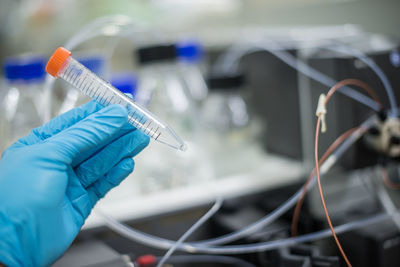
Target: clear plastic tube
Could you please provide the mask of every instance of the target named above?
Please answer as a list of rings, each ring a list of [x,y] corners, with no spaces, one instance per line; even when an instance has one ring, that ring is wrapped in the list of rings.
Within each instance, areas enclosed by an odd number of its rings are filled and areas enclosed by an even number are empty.
[[[280,59],[290,66],[296,69],[300,72],[325,85],[328,87],[331,87],[338,83],[337,81],[309,66],[302,61],[297,59],[288,53],[284,51],[279,51],[272,49],[264,45],[260,47],[268,50],[269,52],[273,54]],[[343,87],[337,91],[371,108],[376,111],[379,111],[379,105],[373,100],[369,97],[349,87]]]
[[[269,41],[267,42],[253,43],[249,43],[246,45],[238,45],[234,47],[218,60],[216,64],[216,71],[225,72],[231,72],[233,69],[238,67],[238,62],[240,58],[249,53],[255,51],[260,51],[264,50],[269,52],[284,62],[291,67],[297,70],[303,74],[329,87],[331,87],[337,83],[335,80],[315,69],[307,65],[307,64],[284,51],[282,45]],[[349,87],[344,87],[338,90],[339,92],[379,112],[379,106],[375,101],[359,92]]]
[[[189,252],[199,252],[198,248],[203,248],[209,246],[223,244],[234,241],[260,230],[277,219],[295,205],[302,192],[302,187],[289,199],[275,210],[259,220],[236,232],[216,238],[200,241],[182,244],[179,249]],[[159,248],[168,249],[174,245],[175,241],[165,239],[157,237],[132,229],[101,212],[97,211],[104,219],[107,226],[111,229],[126,237],[137,241],[147,245]],[[327,172],[337,161],[364,133],[363,128],[368,128],[373,122],[375,118],[370,118],[361,125],[360,129],[356,131],[337,148],[321,167],[321,173]],[[315,175],[308,188],[309,191],[315,183]]]
[[[78,46],[83,43],[91,39],[95,38],[99,36],[108,36],[113,35],[122,37],[128,34],[130,34],[136,31],[143,31],[146,27],[138,22],[131,19],[130,17],[122,15],[113,15],[99,18],[90,23],[83,27],[80,31],[75,34],[65,43],[64,47],[70,50],[74,50]],[[42,104],[41,115],[43,123],[49,121],[52,115],[51,110],[52,89],[55,81],[55,79],[49,75],[46,78],[43,90]]]
[[[193,225],[181,236],[178,240],[167,252],[161,259],[158,263],[156,267],[161,267],[165,263],[166,263],[169,258],[182,243],[191,235],[201,226],[213,216],[221,207],[223,202],[223,198],[218,198],[215,203],[208,212],[204,215]]]
[[[191,253],[225,254],[241,254],[252,253],[271,250],[294,245],[300,243],[315,241],[324,238],[329,237],[333,234],[330,229],[326,229],[320,231],[296,237],[288,238],[280,240],[270,241],[256,244],[236,245],[217,247],[213,247],[194,245],[188,243],[184,243],[177,249]],[[127,227],[118,223],[118,222],[111,218],[108,221],[108,226],[115,231],[125,237],[141,243],[145,245],[161,249],[167,249],[171,247],[171,241],[152,236],[144,233],[133,231]],[[391,218],[391,214],[384,213],[372,216],[367,218],[347,223],[334,227],[335,233],[340,234],[377,223],[387,220]]]
[[[197,251],[203,253],[216,254],[237,254],[252,253],[271,250],[284,247],[292,246],[296,244],[318,240],[324,238],[330,237],[332,234],[330,229],[326,229],[320,231],[296,237],[289,238],[280,240],[265,242],[257,244],[239,245],[219,247],[215,247],[201,248]],[[343,224],[334,228],[336,233],[340,234],[354,230],[390,219],[392,215],[386,214],[379,214],[368,218],[355,221]]]
[[[117,89],[102,79],[71,57],[71,52],[61,47],[54,52],[46,67],[46,71],[55,77],[59,77],[66,81],[78,89],[104,106],[115,104],[123,105],[127,108],[128,116],[128,122],[148,136],[158,141],[171,147],[182,151],[186,150],[186,146],[182,139],[175,133],[173,129],[147,110],[136,103],[130,98]]]
[[[65,43],[64,47],[69,50],[72,50],[81,44],[85,42],[98,36],[105,35],[119,35],[124,34],[121,28],[125,27],[129,27],[129,32],[138,31],[145,28],[145,26],[137,21],[135,21],[131,18],[127,16],[123,15],[114,15],[110,16],[101,17],[93,21],[82,28],[79,32],[74,35]]]
[[[393,89],[390,82],[386,75],[380,67],[372,59],[362,52],[340,43],[336,44],[338,45],[326,46],[325,49],[326,49],[353,56],[355,57],[371,68],[371,69],[378,77],[381,81],[387,93],[391,110],[392,115],[396,117],[398,116],[397,103],[396,99],[394,95]]]
[[[205,241],[196,242],[196,244],[207,245],[212,245],[228,243],[239,239],[250,234],[260,230],[267,225],[271,223],[281,216],[289,210],[296,204],[302,193],[302,187],[291,197],[287,200],[279,207],[270,213],[265,217],[254,223],[234,233],[223,236],[223,237],[212,239]],[[327,172],[337,161],[345,152],[352,145],[360,138],[363,134],[362,128],[367,128],[372,124],[373,119],[371,118],[362,123],[361,128],[353,133],[349,138],[344,141],[342,145],[338,147],[336,151],[327,159],[325,163],[321,165],[321,173],[323,174]],[[314,185],[316,180],[314,176],[308,188],[308,192]]]

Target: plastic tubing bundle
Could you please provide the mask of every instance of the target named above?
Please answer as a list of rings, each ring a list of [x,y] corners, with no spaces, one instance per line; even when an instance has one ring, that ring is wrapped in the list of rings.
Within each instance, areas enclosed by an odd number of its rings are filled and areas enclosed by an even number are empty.
[[[260,51],[264,50],[269,52],[291,67],[297,70],[303,74],[329,87],[331,87],[337,83],[335,80],[315,69],[309,66],[289,53],[284,51],[285,47],[278,43],[269,40],[264,42],[260,41],[249,43],[239,43],[233,46],[224,54],[218,59],[215,65],[214,71],[219,72],[228,73],[233,70],[237,69],[239,60],[245,55],[255,51]],[[370,58],[363,53],[346,45],[338,43],[332,44],[332,40],[328,45],[322,47],[319,44],[318,47],[353,56],[361,61],[371,68],[372,71],[376,74],[383,84],[388,96],[392,114],[397,115],[398,113],[396,100],[394,96],[393,89],[387,77],[378,65]],[[343,87],[339,92],[379,112],[378,104],[370,98],[349,87]]]
[[[325,230],[301,236],[256,244],[227,246],[221,247],[215,246],[233,241],[257,231],[271,223],[294,206],[301,194],[301,189],[283,204],[265,217],[239,231],[217,238],[195,242],[187,243],[183,243],[176,249],[192,253],[225,254],[232,254],[249,253],[269,250],[292,245],[303,242],[307,242],[331,236],[330,228]],[[149,246],[161,249],[169,249],[177,242],[153,236],[133,229],[104,214],[100,213],[103,217],[108,227],[125,237]],[[362,136],[363,132],[361,128],[368,128],[373,121],[371,117],[361,125],[360,129],[356,131],[338,147],[321,167],[321,173],[326,173],[348,149]],[[348,223],[335,227],[336,233],[342,233],[386,220],[391,218],[391,214],[379,214],[368,218]],[[311,189],[315,182],[315,176],[308,189]]]

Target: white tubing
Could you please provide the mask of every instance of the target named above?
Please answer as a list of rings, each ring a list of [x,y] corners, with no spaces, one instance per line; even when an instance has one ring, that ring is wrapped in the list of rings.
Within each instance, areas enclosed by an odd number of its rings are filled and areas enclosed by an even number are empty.
[[[199,248],[198,252],[213,254],[237,254],[252,253],[271,250],[284,247],[292,246],[296,244],[318,240],[324,238],[330,237],[332,234],[330,229],[326,229],[320,231],[296,237],[289,238],[280,240],[265,242],[257,244],[241,245],[219,247]],[[363,219],[343,224],[334,228],[336,234],[340,234],[354,230],[390,219],[391,217],[390,215],[385,213],[376,215]]]
[[[217,60],[214,71],[225,73],[229,73],[238,68],[238,62],[240,58],[249,53],[256,51],[267,51],[291,67],[297,70],[303,74],[315,80],[328,87],[334,86],[338,81],[333,79],[319,71],[309,66],[305,63],[284,50],[284,47],[271,41],[266,42],[239,44],[234,46],[225,54]],[[337,90],[341,93],[371,108],[376,111],[379,111],[379,107],[377,103],[369,97],[347,86]],[[366,59],[360,57],[360,60],[366,60]]]
[[[353,56],[355,57],[371,68],[371,69],[378,77],[382,83],[386,91],[388,97],[392,115],[398,117],[397,102],[391,84],[385,73],[383,71],[372,59],[362,52],[349,46],[339,43],[339,46],[336,45],[332,46],[328,46],[324,48],[326,49]]]
[[[167,252],[158,263],[156,267],[161,267],[166,263],[169,258],[182,243],[191,235],[201,226],[213,216],[221,207],[223,202],[223,198],[218,198],[215,203],[209,211],[204,215],[194,224],[181,236],[178,240]]]
[[[261,219],[238,231],[233,233],[216,238],[196,242],[184,243],[178,249],[192,253],[196,252],[196,253],[204,251],[199,249],[209,246],[223,244],[237,240],[243,237],[256,232],[260,230],[277,219],[295,205],[302,193],[302,187],[295,194],[279,207]],[[147,234],[131,228],[117,221],[104,213],[98,212],[104,219],[106,224],[109,228],[126,237],[149,246],[165,249],[171,248],[175,243],[175,241],[165,239]],[[361,129],[357,130],[338,147],[326,161],[331,166],[362,136],[364,132],[362,129],[367,128],[373,123],[373,117],[361,124]],[[308,187],[309,191],[315,183],[315,175]],[[330,160],[331,156],[334,160]],[[324,163],[321,168],[326,164]]]
[[[188,243],[184,243],[177,249],[191,253],[223,254],[243,254],[252,253],[271,250],[284,247],[292,246],[299,243],[308,242],[330,237],[332,233],[330,229],[327,229],[297,237],[293,237],[280,240],[271,241],[255,244],[237,245],[217,247],[218,246],[211,247],[195,245],[192,245]],[[123,225],[111,218],[107,218],[107,223],[110,228],[125,237],[141,243],[145,245],[160,249],[167,249],[172,246],[170,241],[142,233],[134,231]],[[340,234],[387,220],[391,218],[391,214],[384,213],[372,216],[367,218],[347,223],[334,227],[336,234]]]
[[[253,233],[260,230],[267,225],[271,223],[281,216],[289,210],[296,204],[302,193],[302,188],[286,201],[279,207],[263,218],[256,222],[240,230],[235,233],[229,234],[223,237],[217,238],[202,242],[196,242],[197,244],[208,245],[222,244],[231,242]],[[338,147],[336,151],[322,164],[320,168],[322,174],[327,173],[329,170],[345,152],[349,148],[363,135],[363,130],[360,129],[356,131]],[[374,119],[370,118],[360,125],[363,128],[368,128],[371,124]],[[316,179],[315,175],[308,187],[308,191],[314,186]]]

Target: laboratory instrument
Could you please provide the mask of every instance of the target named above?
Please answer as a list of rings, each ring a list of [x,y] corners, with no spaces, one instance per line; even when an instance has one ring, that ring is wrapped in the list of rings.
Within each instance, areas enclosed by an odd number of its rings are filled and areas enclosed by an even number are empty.
[[[191,252],[223,253],[234,252],[229,250],[225,251],[223,248],[219,249],[213,246],[225,244],[239,239],[247,235],[261,231],[265,227],[275,221],[294,206],[301,195],[303,189],[299,189],[296,193],[274,210],[264,217],[249,225],[235,232],[219,237],[207,240],[198,241],[190,243],[183,243],[179,249]],[[135,240],[144,244],[160,248],[164,248],[168,249],[173,246],[174,241],[152,236],[130,228],[123,224],[104,214],[101,214],[105,219],[108,226],[115,231],[128,238]],[[362,137],[364,131],[357,130],[347,139],[338,148],[330,157],[326,162],[321,165],[321,172],[327,172],[357,140]],[[365,127],[369,127],[373,121],[371,117],[360,126]],[[241,247],[241,249],[235,250],[234,253],[247,253],[252,251]],[[311,190],[316,181],[315,175],[307,190]],[[329,233],[329,229],[325,230]],[[258,246],[256,244],[253,249]]]
[[[347,77],[353,77],[366,81],[375,89],[379,89],[377,93],[382,99],[388,98],[390,106],[389,116],[396,113],[396,102],[391,84],[399,84],[394,75],[386,75],[397,71],[390,63],[388,54],[395,48],[396,44],[380,37],[380,46],[372,46],[374,38],[367,35],[339,40],[325,40],[321,42],[311,42],[294,44],[288,47],[288,42],[279,42],[267,37],[253,42],[241,42],[231,47],[225,55],[221,56],[215,65],[215,71],[230,73],[237,70],[239,61],[245,60],[248,73],[256,73],[261,69],[268,69],[263,76],[253,82],[254,89],[253,106],[258,114],[260,114],[267,126],[266,136],[263,140],[265,148],[270,152],[309,162],[313,144],[312,137],[312,124],[309,117],[315,113],[313,102],[330,86],[336,83],[336,79]],[[330,139],[362,119],[364,114],[369,111],[368,107],[378,112],[379,108],[375,101],[352,88],[347,87],[339,92],[367,106],[356,105],[344,97],[339,97],[333,100],[340,108],[328,114],[329,119],[341,118],[331,131],[326,134]],[[359,167],[372,164],[365,159],[377,158],[368,151],[356,151],[357,157],[353,155],[341,163],[347,167]],[[277,99],[285,99],[285,109]],[[291,121],[290,125],[281,122],[284,121]],[[328,143],[324,142],[321,146],[326,147]],[[263,90],[267,84],[269,90]],[[281,116],[274,116],[278,111]],[[290,51],[296,51],[294,56]]]
[[[119,104],[125,106],[128,111],[129,123],[150,137],[158,141],[171,147],[182,151],[186,150],[186,146],[182,139],[177,135],[171,127],[157,118],[147,110],[140,106],[127,96],[117,89],[90,71],[71,56],[71,52],[60,46],[54,53],[47,64],[46,71],[55,78],[60,77],[86,94],[101,104],[105,106],[113,104]]]

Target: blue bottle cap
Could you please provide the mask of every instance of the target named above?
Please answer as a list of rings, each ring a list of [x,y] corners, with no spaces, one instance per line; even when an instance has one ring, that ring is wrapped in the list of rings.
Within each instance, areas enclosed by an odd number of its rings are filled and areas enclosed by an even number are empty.
[[[201,43],[200,43],[196,41],[181,41],[183,42],[178,42],[176,45],[176,52],[178,56],[178,58],[182,60],[182,61],[191,62],[197,62],[201,60],[203,58],[204,54],[204,48]]]
[[[392,65],[396,68],[400,67],[400,55],[399,51],[395,51],[397,50],[391,52],[389,58],[390,56],[390,61]]]
[[[3,63],[3,71],[6,79],[12,81],[21,79],[22,75],[21,71],[22,73],[21,67],[19,63],[19,61],[14,58],[7,58]]]
[[[97,55],[92,55],[88,56],[82,56],[75,59],[87,68],[94,73],[98,75],[101,75],[103,71],[105,64],[105,60],[103,56]]]
[[[122,92],[124,93],[128,93],[135,97],[137,89],[137,78],[130,72],[124,72],[120,73],[116,73],[112,75],[111,80],[111,84]]]
[[[5,78],[11,81],[21,80],[26,82],[30,82],[44,79],[46,73],[45,70],[46,60],[44,57],[35,55],[36,56],[30,56],[14,57],[6,59],[3,65],[4,72]]]

